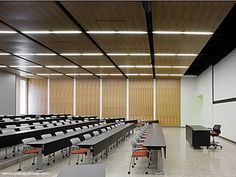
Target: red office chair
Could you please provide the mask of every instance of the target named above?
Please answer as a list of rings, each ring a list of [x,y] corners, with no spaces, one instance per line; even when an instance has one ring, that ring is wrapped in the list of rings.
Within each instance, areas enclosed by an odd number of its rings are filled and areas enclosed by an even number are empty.
[[[213,137],[213,141],[211,143],[209,147],[213,146],[216,150],[217,147],[221,147],[219,148],[222,149],[222,146],[217,143],[219,142],[215,142],[214,137],[215,137],[219,136],[221,132],[220,128],[221,130],[221,125],[214,125],[213,130],[210,131],[210,136],[212,136]]]

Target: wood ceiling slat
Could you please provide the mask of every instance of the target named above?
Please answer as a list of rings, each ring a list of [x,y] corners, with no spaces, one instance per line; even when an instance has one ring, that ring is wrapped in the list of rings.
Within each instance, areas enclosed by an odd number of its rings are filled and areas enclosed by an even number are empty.
[[[63,2],[63,4],[82,25],[88,30],[142,30],[146,31],[145,20],[145,16],[143,11],[142,2]]]
[[[147,57],[145,56],[112,56],[112,58],[114,61],[115,62],[119,65],[151,65],[150,63],[150,59],[148,55]]]
[[[67,57],[76,63],[80,64],[81,66],[86,65],[112,65],[112,63],[108,60],[107,59],[105,56],[69,56]]]
[[[159,57],[155,57],[155,61],[156,65],[165,66],[189,66],[193,61],[195,57],[165,57],[157,56]]]
[[[54,2],[0,2],[0,18],[10,24],[14,24],[15,27],[20,30],[77,30],[76,26],[74,26],[72,22],[64,15],[62,11],[58,8]]]

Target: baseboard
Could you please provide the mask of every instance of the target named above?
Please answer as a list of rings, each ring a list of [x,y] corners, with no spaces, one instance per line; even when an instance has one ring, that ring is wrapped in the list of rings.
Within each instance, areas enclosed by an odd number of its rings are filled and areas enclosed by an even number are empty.
[[[0,170],[1,170],[8,167],[13,165],[19,163],[20,161],[21,156],[18,156],[18,157],[10,159],[5,161],[0,164]],[[33,155],[25,155],[22,160],[25,161],[23,160],[27,160],[33,157],[31,156]]]
[[[227,138],[226,138],[222,136],[218,136],[221,138],[231,142],[236,144],[236,142]]]

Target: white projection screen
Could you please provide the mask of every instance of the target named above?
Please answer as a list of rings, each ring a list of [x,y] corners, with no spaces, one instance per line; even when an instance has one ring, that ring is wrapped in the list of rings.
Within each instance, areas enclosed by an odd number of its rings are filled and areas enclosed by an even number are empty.
[[[222,60],[214,66],[214,101],[217,101],[232,98],[236,98],[236,49],[235,49]]]

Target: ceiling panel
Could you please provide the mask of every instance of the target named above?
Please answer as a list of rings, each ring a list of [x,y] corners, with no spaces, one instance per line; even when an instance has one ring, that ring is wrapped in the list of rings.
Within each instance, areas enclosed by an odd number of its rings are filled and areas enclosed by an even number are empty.
[[[62,2],[65,6],[79,22],[83,25],[86,30],[135,30],[139,31],[142,30],[146,31],[145,14],[141,2]]]
[[[68,56],[66,57],[70,59],[74,62],[82,66],[85,65],[114,65],[104,56]]]
[[[115,68],[89,68],[90,71],[96,74],[101,74],[102,73],[109,74],[113,73],[111,74],[121,74],[119,70]]]
[[[210,31],[214,32],[231,8],[235,2],[153,2],[153,29],[156,30],[180,31]]]
[[[20,71],[21,70],[18,70],[10,68],[0,68],[0,72],[2,69],[2,71],[9,72],[14,74],[19,75],[22,77],[29,78],[42,78],[42,77],[35,75],[28,75],[28,73]]]
[[[104,35],[98,34],[91,35],[107,53],[148,53],[149,51],[148,40],[147,35],[130,35],[108,34]]]
[[[185,73],[187,69],[178,69],[172,68],[170,69],[158,68],[154,71],[156,71],[156,74],[184,74]]]
[[[55,2],[0,2],[0,18],[4,21],[12,25],[18,29],[21,30],[78,30],[78,29],[66,16],[59,8],[56,4]]]
[[[195,57],[179,57],[181,56],[175,57],[166,57],[156,56],[155,59],[155,63],[156,65],[165,66],[189,66],[193,61]]]
[[[28,62],[24,60],[17,57],[15,57],[10,55],[8,56],[0,56],[0,63],[4,65],[10,66],[11,65],[25,65],[23,66],[36,65],[31,63],[32,62]]]
[[[100,52],[90,40],[83,34],[31,34],[29,35],[59,53],[95,53]]]
[[[74,73],[88,73],[86,71],[80,68],[53,68],[53,70],[66,74],[72,73],[76,74]]]
[[[116,64],[119,65],[150,65],[151,63],[150,56],[111,56],[111,57]]]
[[[122,70],[123,70],[125,74],[129,74],[129,73],[133,74],[134,72],[134,74],[138,73],[139,74],[143,73],[148,74],[152,74],[152,69],[150,68],[122,68]]]

